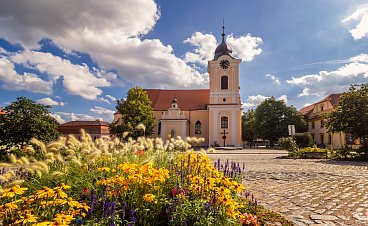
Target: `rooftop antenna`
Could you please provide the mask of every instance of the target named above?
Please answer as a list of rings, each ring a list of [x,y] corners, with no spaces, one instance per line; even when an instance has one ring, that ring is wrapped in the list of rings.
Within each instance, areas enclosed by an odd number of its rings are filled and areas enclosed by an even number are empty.
[[[223,18],[223,22],[222,31],[223,29],[222,34],[222,43],[225,43],[225,35],[224,31],[225,27],[224,24],[224,20]]]

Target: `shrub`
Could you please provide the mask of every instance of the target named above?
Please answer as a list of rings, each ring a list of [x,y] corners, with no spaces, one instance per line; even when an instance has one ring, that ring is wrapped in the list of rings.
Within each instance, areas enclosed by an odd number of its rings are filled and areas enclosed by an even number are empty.
[[[295,141],[298,147],[300,148],[311,147],[313,145],[313,141],[311,135],[307,132],[303,133],[296,133],[295,136]]]
[[[329,153],[330,150],[328,149],[318,148],[315,146],[311,147],[303,148],[299,149],[293,153],[293,157],[296,158],[305,158],[305,153],[308,152],[318,152],[325,153],[325,152]]]
[[[297,148],[297,146],[295,142],[292,137],[281,137],[283,138],[279,138],[278,143],[280,145],[281,149],[286,150],[290,152],[292,152],[296,150]]]

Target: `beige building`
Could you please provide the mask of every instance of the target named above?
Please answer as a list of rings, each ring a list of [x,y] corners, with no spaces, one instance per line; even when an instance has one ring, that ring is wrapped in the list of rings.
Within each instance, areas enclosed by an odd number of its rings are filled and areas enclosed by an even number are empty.
[[[214,145],[242,147],[241,124],[241,118],[242,108],[240,98],[239,75],[239,65],[242,59],[235,59],[232,55],[232,48],[226,44],[224,38],[225,34],[223,32],[221,44],[216,48],[213,60],[208,62],[208,70],[210,81],[210,89],[179,90],[145,89],[152,103],[155,119],[155,127],[153,137],[162,137],[164,141],[171,137],[175,137],[179,136],[183,138],[190,137],[204,138],[206,140],[199,146],[210,146]],[[114,121],[117,120],[118,114],[116,114]]]
[[[308,106],[300,110],[300,111],[304,116],[308,123],[308,130],[311,135],[313,140],[316,145],[320,145],[325,146],[328,148],[338,149],[343,147],[347,144],[351,144],[354,149],[360,147],[360,140],[352,140],[350,136],[342,132],[337,132],[333,133],[328,130],[324,125],[325,119],[324,115],[333,111],[338,103],[340,98],[341,94],[332,94],[318,102]]]

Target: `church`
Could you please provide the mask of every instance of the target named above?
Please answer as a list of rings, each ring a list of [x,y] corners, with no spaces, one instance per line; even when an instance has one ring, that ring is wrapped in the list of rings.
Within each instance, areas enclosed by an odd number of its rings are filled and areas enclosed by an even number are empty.
[[[232,57],[232,49],[225,41],[224,27],[223,26],[222,41],[217,47],[214,53],[214,58],[208,62],[208,66],[207,70],[209,74],[210,84],[208,89],[180,90],[145,89],[151,101],[154,110],[155,126],[152,137],[161,137],[165,141],[171,137],[176,137],[180,136],[181,138],[192,137],[204,138],[204,142],[197,145],[201,146],[242,147],[241,123],[242,107],[240,97],[239,74],[239,65],[242,60]]]

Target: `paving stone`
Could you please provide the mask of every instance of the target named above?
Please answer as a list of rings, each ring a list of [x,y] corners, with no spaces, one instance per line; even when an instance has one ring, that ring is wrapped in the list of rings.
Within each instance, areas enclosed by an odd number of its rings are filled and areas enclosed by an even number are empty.
[[[246,166],[244,185],[252,192],[260,203],[264,203],[266,207],[279,212],[291,220],[300,224],[310,225],[318,223],[323,226],[329,223],[332,225],[368,225],[368,163],[364,162],[350,162],[327,160],[278,159],[277,156],[271,153],[275,150],[267,150],[257,149],[257,153],[267,153],[265,154],[252,154],[254,149],[240,151],[247,154],[211,154],[210,157],[215,161],[219,158],[237,161],[244,162]],[[310,220],[311,215],[319,216],[318,219]]]
[[[314,212],[318,214],[322,214],[327,211],[324,209],[320,209],[315,211]]]

